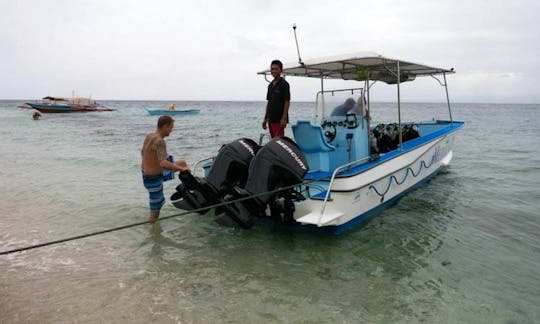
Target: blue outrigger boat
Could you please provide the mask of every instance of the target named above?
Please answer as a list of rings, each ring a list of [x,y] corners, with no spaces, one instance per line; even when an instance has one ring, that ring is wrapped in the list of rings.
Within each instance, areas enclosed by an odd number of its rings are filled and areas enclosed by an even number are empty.
[[[156,109],[152,110],[145,108],[145,109],[149,114],[150,115],[167,115],[171,116],[182,115],[190,115],[197,114],[201,111],[198,109],[178,110],[172,110]]]
[[[350,228],[363,224],[408,192],[420,186],[450,163],[453,154],[452,147],[455,135],[464,124],[452,118],[446,79],[455,70],[435,67],[386,57],[372,51],[307,61],[283,66],[283,75],[316,78],[321,80],[321,90],[317,92],[314,120],[299,120],[292,125],[293,139],[285,137],[273,138],[264,147],[247,138],[242,138],[223,146],[215,157],[199,161],[194,168],[205,165],[208,170],[203,177],[194,177],[186,172],[180,174],[181,182],[171,200],[178,209],[191,210],[224,202],[230,202],[216,211],[218,223],[249,228],[263,220],[270,220],[288,227],[339,234]],[[449,119],[402,122],[401,115],[400,84],[422,76],[432,76],[445,90]],[[370,88],[378,82],[395,85],[397,92],[397,120],[371,126],[371,107]],[[359,94],[356,109],[342,115],[329,114],[325,95],[333,95],[342,91]],[[354,80],[362,82],[362,88],[326,90],[323,85],[326,79]],[[271,71],[258,72],[266,78]]]

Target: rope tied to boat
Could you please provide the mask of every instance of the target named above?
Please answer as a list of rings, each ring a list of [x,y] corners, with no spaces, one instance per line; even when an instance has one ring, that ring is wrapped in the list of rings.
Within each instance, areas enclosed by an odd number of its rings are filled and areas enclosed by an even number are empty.
[[[149,220],[125,225],[107,229],[93,232],[56,240],[36,244],[4,251],[0,251],[0,255],[6,255],[52,245],[85,238],[88,237],[104,234],[142,225],[149,224],[177,217],[212,209],[235,203],[252,199],[269,194],[273,194],[300,186],[309,184],[317,180],[308,180],[303,182],[285,187],[279,188],[273,190],[244,197],[233,200],[220,203],[180,213],[162,217],[155,220]]]

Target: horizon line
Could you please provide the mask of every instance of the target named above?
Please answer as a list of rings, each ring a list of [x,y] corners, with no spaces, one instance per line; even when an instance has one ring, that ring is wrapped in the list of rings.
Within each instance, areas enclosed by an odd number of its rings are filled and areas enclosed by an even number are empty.
[[[163,102],[266,102],[266,100],[231,100],[209,99],[199,100],[201,99],[94,99],[97,101],[137,101],[142,102],[146,101]],[[540,101],[536,102],[524,102],[520,102],[512,101],[514,102],[504,101],[483,101],[471,100],[469,101],[451,101],[450,104],[520,104],[540,104]],[[417,101],[400,101],[403,103],[446,103],[446,101],[426,101],[421,100]],[[0,101],[36,101],[41,99],[8,99],[0,98]],[[316,100],[298,100],[296,101],[291,101],[291,103],[297,102],[300,103],[314,103]],[[383,100],[379,101],[373,101],[373,103],[397,103],[397,101],[390,101]]]

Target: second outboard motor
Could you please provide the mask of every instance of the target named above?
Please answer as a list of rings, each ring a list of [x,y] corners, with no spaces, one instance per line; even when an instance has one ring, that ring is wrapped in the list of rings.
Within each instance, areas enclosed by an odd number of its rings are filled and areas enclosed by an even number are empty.
[[[231,195],[227,196],[226,200],[230,201],[255,195],[256,197],[223,206],[223,209],[226,215],[216,221],[225,225],[231,225],[230,220],[244,228],[249,228],[253,226],[257,218],[261,216],[265,216],[265,211],[268,204],[278,196],[275,194],[263,194],[276,189],[301,183],[309,168],[305,157],[300,149],[294,141],[287,137],[278,137],[273,139],[263,147],[259,151],[251,163],[249,170],[249,174],[245,188],[235,187],[235,192]],[[289,208],[294,208],[289,202]]]
[[[253,140],[246,138],[241,138],[221,147],[215,159],[211,169],[206,179],[193,176],[190,172],[186,171],[180,172],[179,177],[182,183],[176,188],[176,192],[171,196],[171,200],[174,206],[180,209],[187,210],[192,210],[197,209],[215,204],[235,186],[245,186],[248,176],[248,169],[251,161],[256,154],[260,147]],[[200,213],[206,213],[206,211]]]

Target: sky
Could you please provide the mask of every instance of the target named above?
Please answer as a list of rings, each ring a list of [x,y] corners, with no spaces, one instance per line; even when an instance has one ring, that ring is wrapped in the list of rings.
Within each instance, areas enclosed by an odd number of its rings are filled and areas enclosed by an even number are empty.
[[[540,0],[455,0],[371,1],[272,0],[187,1],[179,0],[0,0],[0,99],[37,99],[47,95],[68,96],[72,94],[106,100],[265,100],[267,82],[257,72],[268,68],[270,61],[277,58],[285,63],[298,61],[292,25],[296,24],[302,60],[363,51],[373,51],[385,56],[457,70],[447,78],[451,102],[540,103]],[[429,77],[402,84],[401,100],[412,102],[440,102],[445,100],[444,89]],[[320,80],[290,77],[292,101],[313,101],[320,84]],[[372,101],[396,101],[396,87],[377,83],[372,89]],[[355,82],[329,81],[325,89],[358,86]]]

